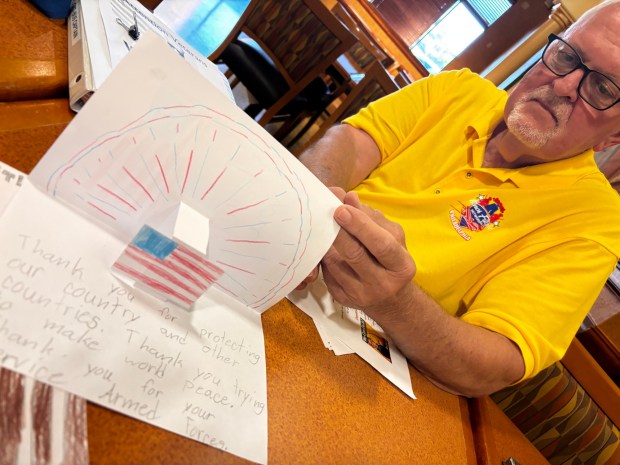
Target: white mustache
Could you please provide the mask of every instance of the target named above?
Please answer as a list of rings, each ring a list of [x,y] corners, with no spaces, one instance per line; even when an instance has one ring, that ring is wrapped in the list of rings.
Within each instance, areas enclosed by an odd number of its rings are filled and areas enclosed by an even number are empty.
[[[534,100],[538,100],[553,114],[558,124],[565,122],[570,114],[573,106],[564,98],[557,96],[550,85],[548,85],[533,90],[524,95],[520,100],[519,103],[525,103]]]

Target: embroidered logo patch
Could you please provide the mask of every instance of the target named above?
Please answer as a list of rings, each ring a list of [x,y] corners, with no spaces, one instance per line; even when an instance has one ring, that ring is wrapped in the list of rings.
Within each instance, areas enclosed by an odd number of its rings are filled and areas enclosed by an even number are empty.
[[[456,231],[466,240],[472,239],[465,230],[478,232],[484,229],[492,229],[499,226],[504,215],[505,208],[499,199],[495,197],[485,196],[482,194],[471,200],[469,205],[462,204],[461,210],[455,209],[450,210],[450,216],[451,222]]]

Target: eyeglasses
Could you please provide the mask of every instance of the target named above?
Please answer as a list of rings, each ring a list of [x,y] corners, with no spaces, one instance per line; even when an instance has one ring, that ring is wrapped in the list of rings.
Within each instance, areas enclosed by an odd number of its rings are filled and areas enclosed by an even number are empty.
[[[549,70],[556,75],[562,77],[567,75],[579,69],[583,69],[584,73],[578,85],[578,94],[584,101],[597,110],[606,110],[610,108],[620,101],[620,87],[610,79],[604,75],[587,67],[583,62],[577,51],[570,45],[555,34],[550,34],[548,43],[543,52],[542,61]]]

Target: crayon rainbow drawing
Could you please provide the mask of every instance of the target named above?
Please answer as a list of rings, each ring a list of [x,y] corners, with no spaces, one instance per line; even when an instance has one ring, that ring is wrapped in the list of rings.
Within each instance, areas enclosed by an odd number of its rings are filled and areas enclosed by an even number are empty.
[[[45,189],[50,195],[63,200],[83,212],[129,244],[145,225],[171,239],[165,226],[166,220],[181,202],[209,220],[208,250],[200,251],[214,273],[205,290],[211,285],[252,308],[263,311],[282,297],[278,292],[297,277],[296,270],[304,255],[312,230],[312,216],[308,207],[309,197],[303,183],[289,166],[286,156],[291,157],[276,142],[227,115],[205,106],[158,107],[113,132],[103,134],[53,171],[47,180]]]

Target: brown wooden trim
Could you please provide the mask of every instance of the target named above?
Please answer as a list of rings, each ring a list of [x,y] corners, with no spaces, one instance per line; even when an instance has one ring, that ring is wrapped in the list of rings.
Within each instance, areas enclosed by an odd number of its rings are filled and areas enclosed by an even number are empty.
[[[614,382],[618,383],[620,380],[620,352],[614,341],[610,339],[604,330],[600,326],[595,326],[578,334],[577,336],[580,342],[593,357]]]
[[[471,418],[470,406],[467,398],[463,397],[459,397],[459,404],[463,428],[463,433],[465,440],[467,465],[479,465],[476,450],[476,443]]]
[[[494,442],[490,436],[490,429],[484,427],[489,417],[486,407],[486,404],[479,399],[475,398],[467,399],[469,410],[471,427],[477,460],[477,465],[497,465],[490,463],[490,457],[496,457],[497,453]]]
[[[517,462],[526,465],[549,465],[549,461],[541,453],[494,402],[488,395],[483,397],[467,399],[470,413],[470,418],[477,458],[477,465],[500,465],[510,457],[514,458]]]
[[[616,426],[620,426],[620,389],[602,369],[592,356],[579,341],[575,338],[572,342],[562,360],[563,365],[569,370],[571,374]]]

